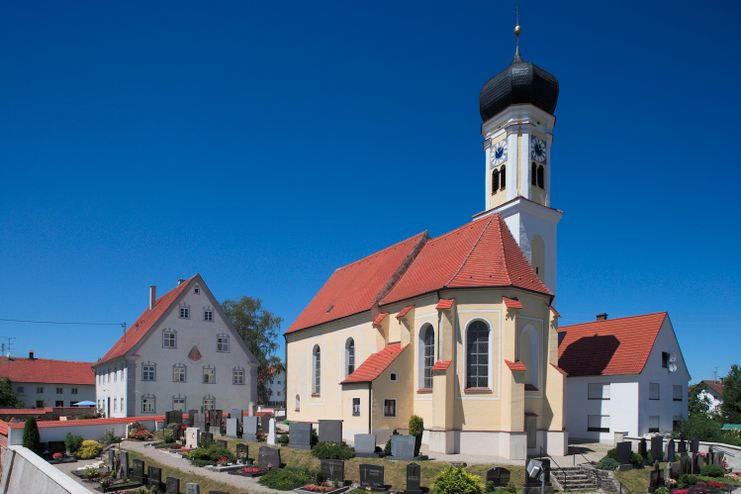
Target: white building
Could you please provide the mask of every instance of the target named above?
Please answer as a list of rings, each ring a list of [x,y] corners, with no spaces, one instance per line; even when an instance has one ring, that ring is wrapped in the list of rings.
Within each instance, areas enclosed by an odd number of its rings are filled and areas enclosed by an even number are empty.
[[[268,385],[268,401],[266,405],[269,407],[273,407],[281,409],[284,409],[286,405],[286,398],[285,394],[286,388],[286,375],[284,369],[276,372],[271,368],[271,376]]]
[[[633,437],[655,432],[671,432],[678,421],[687,419],[687,388],[690,377],[668,314],[664,312],[609,320],[605,314],[599,315],[597,321],[559,328],[559,367],[567,373],[566,386],[566,422],[570,437],[576,440],[613,442],[615,432],[624,432]]]
[[[33,352],[29,352],[28,357],[0,357],[0,378],[8,378],[11,382],[18,398],[27,407],[38,408],[51,407],[60,408],[73,406],[82,401],[95,401],[95,380],[91,362],[77,362],[36,358]]]
[[[709,410],[711,413],[718,414],[721,412],[720,408],[723,401],[723,384],[722,380],[704,380],[700,382],[701,389],[698,394],[698,398],[707,402],[709,406]]]
[[[239,335],[231,326],[218,303],[200,275],[196,275],[188,280],[180,280],[175,288],[160,298],[156,298],[156,287],[150,286],[150,305],[99,362],[94,364],[97,406],[107,417],[119,417],[158,414],[171,410],[249,408],[257,399],[257,362]]]

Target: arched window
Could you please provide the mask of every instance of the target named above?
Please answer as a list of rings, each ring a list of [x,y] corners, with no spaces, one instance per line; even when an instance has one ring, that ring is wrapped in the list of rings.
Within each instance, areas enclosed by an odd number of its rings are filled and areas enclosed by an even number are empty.
[[[527,369],[525,376],[525,390],[534,391],[538,389],[540,369],[540,361],[539,340],[538,333],[531,324],[524,328],[520,334],[520,339],[518,349],[519,360],[524,363]]]
[[[506,187],[506,167],[507,166],[503,165],[500,168],[500,190],[504,190]]]
[[[545,168],[542,164],[538,167],[537,176],[537,186],[544,189],[544,184],[545,178],[544,176]]]
[[[355,370],[355,346],[353,338],[348,338],[345,345],[345,355],[346,371],[346,375],[352,374]]]
[[[420,335],[421,344],[420,346],[422,350],[420,353],[421,361],[421,389],[431,389],[433,384],[432,373],[432,368],[434,364],[434,353],[435,339],[434,330],[432,326],[428,324],[422,328]]]
[[[296,412],[300,412],[300,395],[298,394],[296,394],[295,399],[295,406],[294,411]]]
[[[492,178],[491,193],[494,194],[499,190],[500,184],[500,175],[499,171],[495,169],[492,173]]]
[[[537,174],[538,166],[536,162],[532,162],[531,167],[531,185],[536,186],[537,184]]]
[[[467,343],[466,350],[466,388],[488,388],[489,334],[489,328],[487,324],[482,321],[474,321],[468,326],[466,338]]]
[[[321,354],[320,347],[316,344],[312,352],[313,360],[313,372],[312,376],[313,378],[312,395],[319,395],[321,390]]]

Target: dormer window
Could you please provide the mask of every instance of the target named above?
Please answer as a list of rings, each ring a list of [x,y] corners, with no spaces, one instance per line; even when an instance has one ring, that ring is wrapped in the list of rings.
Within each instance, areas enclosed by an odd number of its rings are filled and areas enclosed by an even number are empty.
[[[179,317],[183,319],[189,319],[190,317],[190,306],[187,304],[181,304],[179,307]]]
[[[224,333],[217,335],[217,345],[216,352],[227,353],[230,351],[229,346],[229,336]]]
[[[162,337],[162,348],[175,349],[176,347],[176,330],[168,328],[163,330]]]
[[[213,320],[213,312],[212,308],[208,307],[204,309],[203,316],[203,320],[208,322],[212,322]]]

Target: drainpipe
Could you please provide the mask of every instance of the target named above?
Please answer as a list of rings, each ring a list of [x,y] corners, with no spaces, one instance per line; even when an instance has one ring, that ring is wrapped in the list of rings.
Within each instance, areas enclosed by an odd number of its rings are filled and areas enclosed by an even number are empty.
[[[370,381],[369,380],[368,385],[369,394],[368,397],[368,434],[372,434],[372,382]]]

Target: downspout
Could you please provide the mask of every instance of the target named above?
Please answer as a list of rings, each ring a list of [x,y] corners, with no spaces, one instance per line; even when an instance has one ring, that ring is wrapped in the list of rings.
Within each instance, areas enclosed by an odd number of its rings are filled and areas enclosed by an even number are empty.
[[[368,400],[369,405],[368,408],[368,434],[372,434],[372,381],[369,381],[368,384],[369,395]]]

